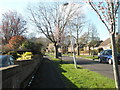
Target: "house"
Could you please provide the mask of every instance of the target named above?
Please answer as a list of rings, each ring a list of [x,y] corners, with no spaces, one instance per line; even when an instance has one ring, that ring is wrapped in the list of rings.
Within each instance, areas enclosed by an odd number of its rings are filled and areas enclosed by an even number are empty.
[[[54,43],[49,43],[46,52],[53,52],[54,53],[55,51]],[[67,52],[67,47],[66,46],[63,46],[61,47],[60,45],[58,45],[58,52],[62,52],[63,53]],[[62,49],[61,49],[62,48]]]
[[[104,41],[97,41],[94,46],[94,49],[91,45],[91,47],[89,47],[89,44],[86,44],[83,49],[84,51],[93,50],[98,50],[99,49],[99,45]]]
[[[102,42],[99,46],[99,48],[101,48],[105,50],[106,49],[111,49],[111,40],[112,39],[108,38],[106,40]],[[116,34],[115,39],[117,42],[120,37],[120,34]]]
[[[49,52],[54,52],[55,51],[54,44],[55,43],[49,43],[46,51]]]
[[[68,49],[68,53],[74,52],[73,51],[72,45],[69,45]]]
[[[68,53],[74,52],[73,51],[72,45],[69,45],[68,49]],[[76,48],[78,48],[76,44],[74,44],[74,50],[76,53],[78,49]],[[80,46],[79,44],[79,49],[82,49],[85,45],[86,44],[81,44]]]
[[[111,41],[109,37],[108,39],[107,39],[100,44],[99,47],[100,48],[105,49],[103,50],[107,49],[111,49]]]

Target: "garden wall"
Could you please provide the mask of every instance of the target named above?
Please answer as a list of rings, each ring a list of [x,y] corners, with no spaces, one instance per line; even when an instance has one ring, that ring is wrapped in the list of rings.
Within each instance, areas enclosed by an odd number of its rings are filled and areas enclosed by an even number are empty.
[[[0,72],[0,77],[2,77],[1,80],[2,78],[1,82],[2,80],[2,85],[1,83],[2,88],[25,88],[27,86],[35,72],[36,72],[41,63],[43,59],[42,56],[40,56],[36,55],[32,60],[27,60],[15,61],[15,65],[9,66],[1,69]]]

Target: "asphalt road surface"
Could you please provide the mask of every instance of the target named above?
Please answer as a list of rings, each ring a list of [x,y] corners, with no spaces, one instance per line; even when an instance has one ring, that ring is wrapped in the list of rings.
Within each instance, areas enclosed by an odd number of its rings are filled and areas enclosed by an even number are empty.
[[[57,68],[54,63],[54,62],[48,59],[49,58],[44,58],[38,70],[34,76],[34,79],[32,80],[30,86],[29,84],[27,88],[30,88],[34,90],[35,89],[36,90],[38,88],[65,88],[65,84],[64,83],[61,79],[60,77],[61,77],[59,73],[56,68]]]
[[[112,65],[110,65],[106,63],[100,63],[96,60],[94,61],[89,59],[77,58],[76,59],[77,65],[80,65],[85,68],[98,73],[105,76],[110,78],[113,79],[114,79],[113,69]],[[71,63],[73,63],[73,57],[64,56],[62,57],[64,61]],[[120,69],[120,64],[119,66],[119,71]]]

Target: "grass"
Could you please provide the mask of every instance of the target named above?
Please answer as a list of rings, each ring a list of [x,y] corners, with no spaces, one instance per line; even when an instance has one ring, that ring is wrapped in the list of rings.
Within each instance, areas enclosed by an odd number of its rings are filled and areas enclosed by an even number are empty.
[[[76,57],[80,57],[88,59],[98,59],[98,56],[94,56],[93,58],[93,56],[81,55],[77,56],[76,54]],[[68,54],[63,54],[63,56],[72,56],[74,55],[70,53]]]
[[[81,69],[75,69],[73,64],[60,64],[61,68],[65,71],[67,72],[62,72],[61,74],[63,75],[68,79],[78,88],[115,88],[115,84],[113,80],[99,74],[95,72],[91,71],[87,69],[85,69],[80,66],[78,67]],[[75,87],[69,86],[70,85],[67,81],[66,84],[68,84],[68,89],[69,88],[73,88]],[[66,81],[65,79],[64,81]]]
[[[54,54],[52,53],[45,53],[45,55],[50,56],[48,57],[54,58]]]
[[[87,69],[85,69],[82,67],[78,65],[78,69],[75,69],[73,64],[65,63],[64,60],[61,64],[60,62],[59,64],[60,60],[52,57],[51,58],[55,63],[55,64],[60,72],[60,73],[62,77],[62,79],[66,85],[67,88],[115,88],[115,85],[114,80],[111,79],[101,75],[95,72],[91,71]]]
[[[92,56],[80,55],[76,57],[80,57],[88,59],[98,59],[98,56],[93,56],[95,57]]]

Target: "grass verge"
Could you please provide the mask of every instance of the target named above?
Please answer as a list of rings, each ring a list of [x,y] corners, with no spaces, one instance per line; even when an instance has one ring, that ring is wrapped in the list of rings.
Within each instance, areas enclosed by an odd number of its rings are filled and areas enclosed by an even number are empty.
[[[51,58],[55,63],[55,64],[60,72],[60,73],[62,77],[62,79],[66,85],[67,88],[115,88],[115,85],[114,80],[111,79],[101,75],[95,72],[91,71],[87,69],[82,68],[84,67],[78,66],[78,69],[75,69],[73,64],[66,63],[64,62],[60,63],[59,64],[60,60],[55,58]]]
[[[92,56],[80,55],[76,57],[80,57],[88,59],[98,59],[98,56],[93,56],[95,57]]]
[[[98,56],[94,56],[93,58],[93,56],[81,55],[77,56],[76,54],[76,57],[80,57],[88,59],[98,59]],[[74,56],[71,54],[63,54],[63,56]]]
[[[87,69],[85,69],[79,66],[79,69],[75,69],[73,64],[60,64],[60,68],[64,70],[65,71],[67,72],[62,72],[61,74],[71,81],[77,88],[115,88],[115,84],[113,80],[103,76],[95,72],[91,71]],[[69,82],[66,82],[66,83],[68,86],[68,88],[75,88],[71,86],[70,86]],[[65,79],[64,81],[66,81]]]

